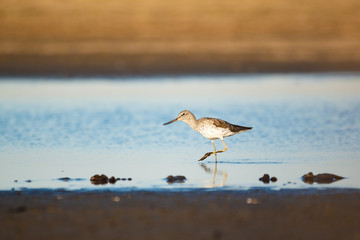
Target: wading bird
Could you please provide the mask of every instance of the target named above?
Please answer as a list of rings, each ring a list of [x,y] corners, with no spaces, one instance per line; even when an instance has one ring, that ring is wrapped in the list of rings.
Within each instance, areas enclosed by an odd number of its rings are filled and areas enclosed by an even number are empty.
[[[231,124],[223,120],[215,118],[210,118],[206,117],[197,120],[193,114],[189,110],[184,110],[179,113],[177,118],[164,124],[167,125],[176,121],[182,121],[186,123],[193,129],[197,131],[207,138],[211,140],[214,148],[214,152],[209,152],[204,155],[199,161],[201,161],[213,154],[216,156],[217,153],[224,152],[228,149],[223,139],[223,138],[231,136],[235,134],[251,130],[253,127],[247,127]],[[216,151],[215,145],[214,143],[214,139],[220,139],[223,143],[225,148],[222,150]]]

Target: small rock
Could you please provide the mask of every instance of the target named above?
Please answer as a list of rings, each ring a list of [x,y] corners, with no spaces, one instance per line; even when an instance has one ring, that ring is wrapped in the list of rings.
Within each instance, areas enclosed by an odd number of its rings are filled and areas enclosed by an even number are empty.
[[[166,178],[168,183],[184,183],[186,179],[186,177],[184,176],[180,176],[182,175],[174,176],[170,175]]]
[[[101,179],[105,181],[109,179],[108,178],[106,175],[102,174],[100,177]]]
[[[103,174],[101,175],[95,174],[97,175],[92,176],[90,180],[92,183],[96,185],[101,184],[107,184],[109,179],[108,178],[107,176]]]
[[[109,180],[109,183],[113,184],[116,183],[117,180],[116,179],[113,175]]]
[[[26,180],[25,182],[29,183],[33,182],[31,180]]]
[[[105,175],[104,174],[100,175],[96,174],[97,175],[92,176],[90,180],[93,184],[97,185],[101,184],[105,184],[109,183],[114,184],[118,181],[122,180],[123,181],[129,180],[130,181],[133,179],[131,178],[117,178],[114,176],[113,176],[109,178]]]
[[[321,184],[326,184],[332,183],[345,178],[337,175],[326,173],[319,174],[315,175],[311,172],[309,172],[309,173],[302,176],[302,179],[305,183],[312,184],[315,182]]]
[[[264,183],[269,183],[270,182],[270,178],[269,174],[264,174],[263,177],[262,177],[258,179]]]
[[[263,177],[259,178],[259,181],[261,181],[266,184],[270,183],[270,181],[272,182],[276,182],[277,180],[277,178],[273,176],[272,178],[271,176],[271,179],[269,174],[264,174]]]
[[[276,182],[277,180],[277,178],[275,177],[271,177],[270,181],[272,182]]]

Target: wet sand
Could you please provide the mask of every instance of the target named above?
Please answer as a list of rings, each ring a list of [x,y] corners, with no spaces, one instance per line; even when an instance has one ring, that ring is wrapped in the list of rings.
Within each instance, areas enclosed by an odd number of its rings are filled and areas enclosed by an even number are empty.
[[[360,217],[360,190],[338,189],[318,190],[314,189],[300,190],[286,190],[276,191],[260,189],[244,191],[203,191],[177,192],[144,192],[140,191],[120,192],[86,192],[42,191],[0,192],[0,239],[95,239],[99,238],[108,239],[355,239],[360,239],[359,221]]]
[[[0,56],[0,76],[50,76],[63,77],[86,76],[92,77],[101,76],[117,77],[118,76],[150,76],[157,75],[218,74],[264,73],[291,73],[296,72],[300,73],[317,72],[347,72],[360,71],[360,61],[344,60],[329,61],[329,60],[320,61],[311,59],[304,61],[288,58],[283,59],[279,61],[275,61],[273,55],[269,55],[267,60],[261,60],[243,57],[244,56],[229,54],[205,54],[199,55],[195,54],[173,55],[169,54],[163,55],[109,55],[93,54],[84,56],[74,55],[60,56],[54,55],[50,56],[34,55],[10,55]]]

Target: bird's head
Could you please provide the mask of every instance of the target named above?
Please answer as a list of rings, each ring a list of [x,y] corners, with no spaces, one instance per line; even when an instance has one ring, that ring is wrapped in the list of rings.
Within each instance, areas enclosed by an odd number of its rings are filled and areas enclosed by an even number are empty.
[[[176,121],[182,121],[186,122],[191,119],[195,119],[194,115],[189,111],[188,110],[185,110],[181,111],[178,115],[178,117],[168,122],[163,124],[163,125],[167,125],[172,123]]]

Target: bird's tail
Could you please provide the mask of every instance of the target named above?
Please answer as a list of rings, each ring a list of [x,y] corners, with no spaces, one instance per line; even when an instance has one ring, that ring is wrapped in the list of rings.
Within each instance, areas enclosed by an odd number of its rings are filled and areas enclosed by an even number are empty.
[[[247,127],[235,125],[233,125],[233,128],[234,132],[243,132],[248,131],[252,129],[252,127]]]

